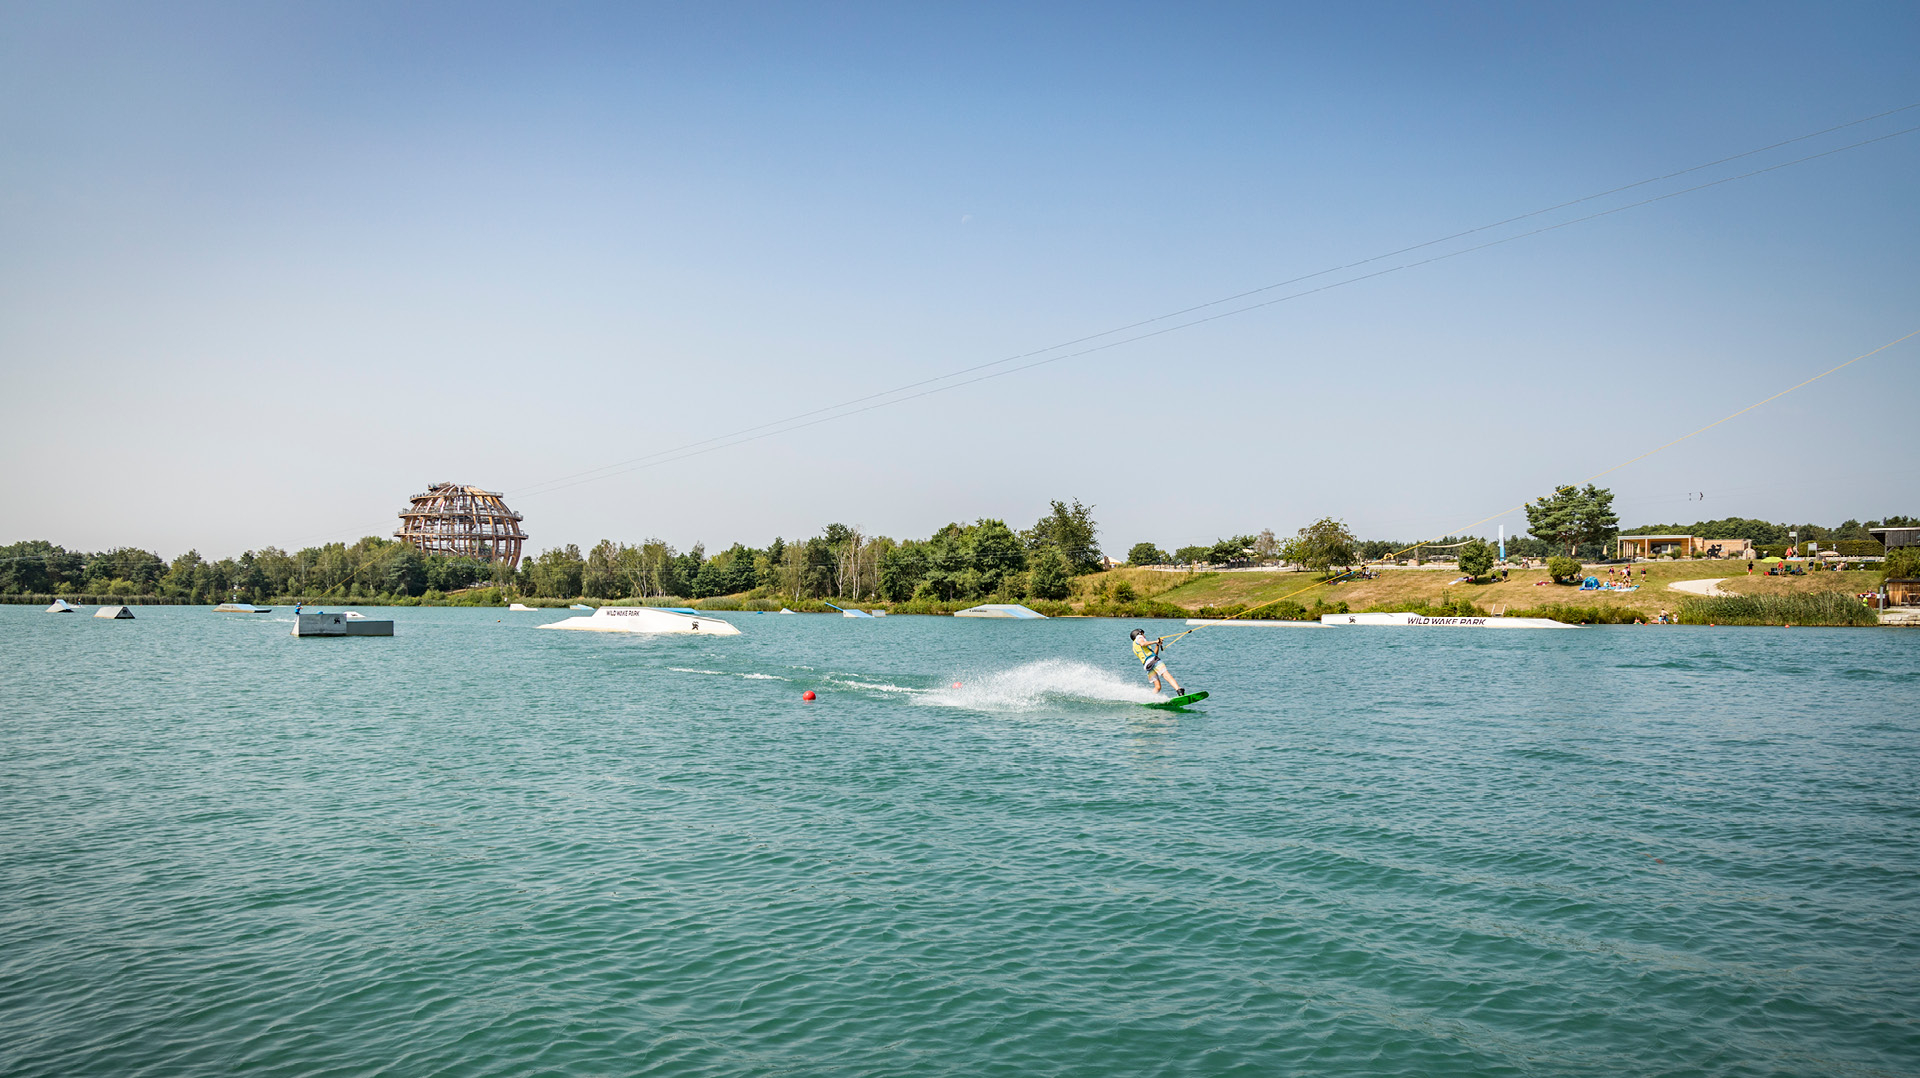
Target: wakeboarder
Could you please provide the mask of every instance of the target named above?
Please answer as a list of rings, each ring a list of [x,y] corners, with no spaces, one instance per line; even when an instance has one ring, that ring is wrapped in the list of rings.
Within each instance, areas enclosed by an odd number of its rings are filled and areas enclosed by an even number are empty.
[[[1163,678],[1177,696],[1184,695],[1185,691],[1171,673],[1161,656],[1164,637],[1148,642],[1143,629],[1135,628],[1130,635],[1133,652],[1145,669],[1152,687],[1156,693],[1163,691],[1161,683]]]

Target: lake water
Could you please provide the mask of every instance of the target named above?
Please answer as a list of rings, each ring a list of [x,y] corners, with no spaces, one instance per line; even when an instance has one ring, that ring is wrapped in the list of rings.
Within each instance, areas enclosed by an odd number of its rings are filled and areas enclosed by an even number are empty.
[[[1276,1075],[1887,1075],[1920,1073],[1920,633],[1896,630],[1610,628],[1552,631],[1206,628],[1168,651],[1177,677],[1216,695],[1192,713],[1153,712],[1121,622],[733,615],[740,638],[656,638],[534,631],[565,613],[401,608],[394,639],[292,639],[287,618],[148,607],[119,622],[0,607],[0,1074],[19,1075],[381,1074],[386,1075]]]

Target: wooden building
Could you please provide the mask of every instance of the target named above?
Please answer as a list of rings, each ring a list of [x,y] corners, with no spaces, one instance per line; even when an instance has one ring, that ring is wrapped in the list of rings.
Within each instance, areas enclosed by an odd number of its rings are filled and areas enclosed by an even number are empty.
[[[1706,539],[1690,535],[1619,535],[1618,540],[1618,558],[1659,557],[1674,553],[1681,557],[1705,556],[1726,558],[1747,556],[1753,545],[1746,539]]]
[[[1889,551],[1902,547],[1920,546],[1920,527],[1881,527],[1869,529],[1869,534]]]
[[[527,536],[519,527],[523,517],[506,506],[499,493],[451,483],[438,483],[424,493],[412,495],[410,508],[400,511],[401,526],[394,534],[423,552],[507,563],[508,568],[517,568]]]

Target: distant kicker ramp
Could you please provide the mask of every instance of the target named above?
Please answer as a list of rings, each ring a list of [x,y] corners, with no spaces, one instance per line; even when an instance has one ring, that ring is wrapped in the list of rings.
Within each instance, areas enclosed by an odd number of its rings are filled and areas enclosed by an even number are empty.
[[[1307,628],[1319,628],[1326,627],[1321,622],[1311,621],[1268,619],[1213,619],[1191,618],[1186,620],[1185,624],[1193,626],[1272,627]]]
[[[1331,626],[1375,626],[1445,628],[1548,629],[1565,629],[1578,627],[1547,618],[1485,617],[1431,617],[1410,613],[1348,613],[1322,615],[1321,624]]]

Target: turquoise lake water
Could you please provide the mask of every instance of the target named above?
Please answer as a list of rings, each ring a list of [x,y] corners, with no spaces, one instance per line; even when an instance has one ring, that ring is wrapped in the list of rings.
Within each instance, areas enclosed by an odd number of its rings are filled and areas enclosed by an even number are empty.
[[[1154,712],[1120,620],[1005,622],[731,614],[740,638],[659,638],[535,631],[565,613],[401,608],[393,639],[292,639],[287,618],[148,607],[119,622],[0,607],[0,1072],[9,1075],[739,1075],[1884,1075],[1920,1073],[1920,633],[1896,630],[1597,628],[1569,631],[1205,628],[1168,652],[1177,677],[1216,695],[1190,713]]]

